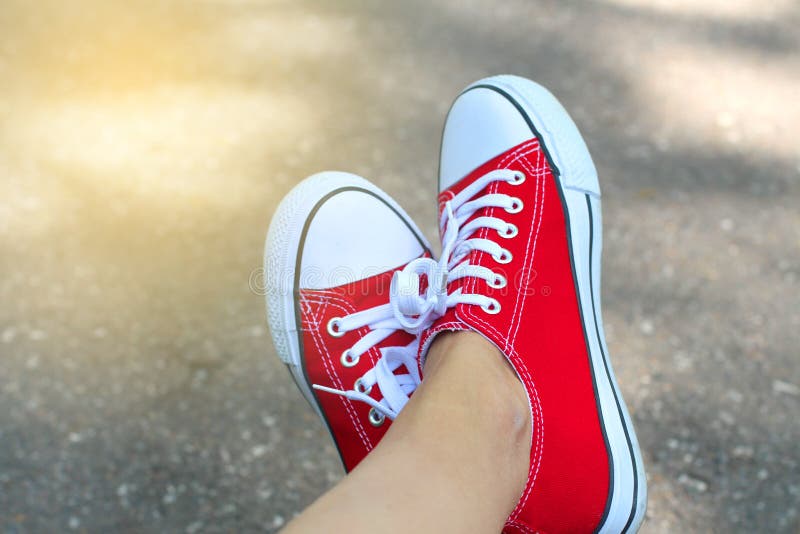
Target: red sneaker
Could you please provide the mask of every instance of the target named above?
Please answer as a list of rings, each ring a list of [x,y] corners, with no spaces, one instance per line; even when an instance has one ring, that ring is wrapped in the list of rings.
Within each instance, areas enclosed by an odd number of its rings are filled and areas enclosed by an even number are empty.
[[[527,391],[533,422],[529,477],[519,501],[506,523],[505,532],[634,532],[642,521],[646,503],[646,482],[636,436],[611,368],[600,313],[601,222],[600,195],[595,167],[577,128],[564,109],[548,91],[533,82],[513,76],[497,76],[472,84],[456,99],[448,115],[443,134],[440,173],[440,206],[443,254],[440,265],[447,277],[447,310],[420,339],[422,357],[435,336],[443,330],[475,330],[488,339],[507,357]]]
[[[352,470],[379,441],[421,380],[417,362],[418,338],[402,330],[388,299],[393,271],[418,258],[430,256],[428,244],[408,215],[384,192],[360,177],[340,172],[327,172],[312,176],[295,187],[280,204],[271,222],[266,242],[264,269],[268,321],[278,355],[288,367],[301,392],[326,424],[336,444],[346,471]]]

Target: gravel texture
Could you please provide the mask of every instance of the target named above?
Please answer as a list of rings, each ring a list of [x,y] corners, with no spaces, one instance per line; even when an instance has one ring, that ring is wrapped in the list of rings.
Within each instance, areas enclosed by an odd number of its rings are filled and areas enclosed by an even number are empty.
[[[492,73],[516,73],[548,85],[571,112],[595,157],[604,193],[604,309],[611,354],[639,434],[652,494],[643,532],[797,532],[800,528],[800,124],[800,8],[793,0],[670,0],[365,2],[286,1],[82,2],[2,0],[0,18],[0,532],[235,532],[276,530],[343,475],[333,445],[273,353],[257,287],[263,240],[271,214],[282,196],[303,177],[323,169],[348,170],[372,179],[408,209],[431,239],[435,236],[434,189],[441,125],[452,98],[469,82]]]

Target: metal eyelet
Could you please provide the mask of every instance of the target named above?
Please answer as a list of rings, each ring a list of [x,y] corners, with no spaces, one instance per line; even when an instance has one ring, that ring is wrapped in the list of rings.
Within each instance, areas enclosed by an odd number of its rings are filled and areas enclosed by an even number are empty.
[[[515,237],[518,233],[518,229],[516,225],[508,223],[505,232],[498,230],[497,232],[501,237],[509,239]]]
[[[490,287],[497,289],[504,288],[507,284],[507,279],[503,276],[495,273],[495,278],[487,283]]]
[[[368,418],[371,425],[375,427],[380,427],[385,421],[385,416],[379,412],[378,412],[374,407],[370,409]]]
[[[333,337],[341,337],[346,333],[340,329],[340,322],[342,318],[338,317],[333,317],[335,318],[331,318],[327,324],[327,330],[329,334]]]
[[[521,199],[516,197],[512,197],[512,206],[504,209],[507,213],[518,213],[523,210],[524,205]]]
[[[341,356],[340,360],[343,366],[348,367],[348,368],[353,367],[359,363],[360,356],[355,356],[355,357],[350,354],[350,350],[348,349],[343,352]]]
[[[514,185],[519,185],[525,181],[526,177],[526,176],[523,172],[519,171],[514,171],[514,174],[512,179],[507,181],[509,184]]]
[[[498,263],[503,264],[507,264],[512,261],[513,257],[510,251],[502,249],[498,257],[493,255],[493,259]]]
[[[492,298],[489,303],[481,306],[484,311],[489,314],[495,314],[500,313],[501,307],[498,301]]]
[[[354,390],[360,393],[365,394],[369,394],[372,388],[372,386],[365,388],[361,378],[360,378],[355,381],[354,386]]]

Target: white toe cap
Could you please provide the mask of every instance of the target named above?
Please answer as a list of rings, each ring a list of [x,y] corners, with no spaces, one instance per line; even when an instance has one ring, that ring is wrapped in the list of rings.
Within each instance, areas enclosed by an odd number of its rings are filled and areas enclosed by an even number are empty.
[[[421,255],[424,251],[423,244],[400,213],[376,192],[357,188],[344,188],[330,194],[318,207],[312,215],[304,237],[300,279],[300,288],[323,289],[357,281],[405,264]]]
[[[477,87],[465,92],[456,99],[447,117],[442,140],[439,188],[443,190],[448,188],[472,171],[487,161],[523,142],[534,137],[530,127],[521,113],[509,100],[494,90]]]

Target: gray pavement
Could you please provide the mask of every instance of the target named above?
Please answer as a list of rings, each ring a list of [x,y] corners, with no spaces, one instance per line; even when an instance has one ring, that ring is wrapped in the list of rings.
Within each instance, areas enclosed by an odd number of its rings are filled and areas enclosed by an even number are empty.
[[[342,476],[333,445],[275,357],[265,324],[262,298],[250,289],[271,214],[282,196],[303,177],[322,169],[350,170],[372,179],[408,209],[431,239],[435,237],[433,194],[441,123],[450,101],[464,85],[485,75],[515,72],[549,86],[573,114],[594,156],[603,185],[605,243],[603,301],[611,354],[643,446],[651,494],[644,532],[798,532],[800,528],[800,98],[800,8],[793,0],[674,0],[394,2],[79,2],[3,0],[0,17],[0,532],[273,532]]]

